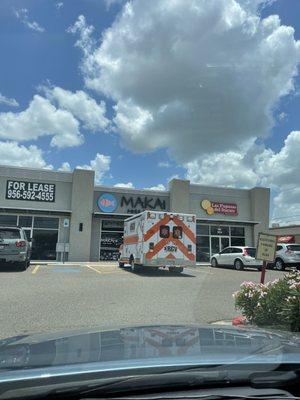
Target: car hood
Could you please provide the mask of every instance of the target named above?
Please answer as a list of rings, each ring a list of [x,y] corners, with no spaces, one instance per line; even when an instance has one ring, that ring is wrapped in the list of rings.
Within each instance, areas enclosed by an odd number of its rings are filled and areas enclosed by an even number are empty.
[[[154,326],[138,326],[107,330],[63,331],[65,332],[27,335],[9,338],[0,341],[0,368],[7,370],[13,369],[32,368],[88,364],[105,366],[126,365],[136,366],[141,365],[190,365],[245,362],[249,363],[269,362],[276,363],[300,361],[300,338],[299,334],[294,334],[256,329],[219,326],[215,325],[201,326],[179,325],[156,325]]]

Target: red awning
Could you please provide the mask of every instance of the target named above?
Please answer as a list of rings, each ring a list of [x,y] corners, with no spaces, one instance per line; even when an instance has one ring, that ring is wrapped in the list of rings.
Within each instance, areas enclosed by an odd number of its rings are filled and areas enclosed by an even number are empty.
[[[278,236],[277,238],[277,242],[280,243],[295,243],[295,237],[293,236]]]

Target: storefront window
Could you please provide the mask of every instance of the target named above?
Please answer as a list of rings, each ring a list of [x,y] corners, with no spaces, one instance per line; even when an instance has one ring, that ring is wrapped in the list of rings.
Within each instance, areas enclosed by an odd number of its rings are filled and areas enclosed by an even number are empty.
[[[211,226],[211,235],[216,236],[216,235],[225,236],[229,236],[229,228],[228,226],[224,226],[220,225],[221,226]]]
[[[43,228],[54,229],[58,229],[59,225],[59,219],[57,218],[39,217],[35,217],[34,220],[34,228]]]
[[[19,226],[26,228],[24,227],[30,227],[31,229],[32,225],[32,216],[19,216],[19,224],[18,222]]]
[[[196,235],[209,235],[209,225],[207,225],[197,224],[196,227]]]
[[[119,256],[119,249],[123,241],[123,236],[124,222],[121,220],[116,220],[110,219],[112,220],[103,220],[101,224],[102,230],[101,228],[100,251],[100,261],[116,261]]]
[[[230,228],[231,234],[231,236],[240,237],[244,237],[245,235],[245,231],[244,227],[232,227]]]
[[[101,248],[104,249],[104,248],[109,249],[116,249],[118,250],[123,241],[122,238],[122,233],[110,232],[104,232],[106,233],[102,233],[101,240]]]
[[[100,256],[100,260],[103,261],[117,261],[119,256],[119,251],[109,250],[107,250],[101,249]]]
[[[245,238],[243,237],[231,237],[231,246],[245,246]]]
[[[209,262],[210,260],[210,253],[209,236],[197,236],[196,241],[196,261],[199,262]]]
[[[122,231],[123,233],[124,223],[124,222],[119,220],[115,220],[111,219],[113,220],[103,220],[102,223],[102,231]]]
[[[0,225],[5,226],[17,226],[17,216],[15,215],[0,215]]]

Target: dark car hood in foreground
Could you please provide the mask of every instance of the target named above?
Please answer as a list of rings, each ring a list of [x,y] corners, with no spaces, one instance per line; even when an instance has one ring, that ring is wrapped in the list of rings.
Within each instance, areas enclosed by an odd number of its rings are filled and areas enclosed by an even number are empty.
[[[281,363],[285,362],[300,363],[300,336],[296,334],[241,328],[214,326],[176,326],[160,325],[158,326],[134,327],[122,328],[118,330],[67,332],[21,336],[0,341],[0,369],[8,370],[12,369],[69,366],[81,368],[85,365],[107,367],[166,365],[206,365],[220,363],[259,363],[264,362]]]

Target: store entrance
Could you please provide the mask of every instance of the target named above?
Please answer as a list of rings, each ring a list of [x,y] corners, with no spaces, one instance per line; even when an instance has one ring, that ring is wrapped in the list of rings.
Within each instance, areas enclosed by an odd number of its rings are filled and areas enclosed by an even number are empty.
[[[58,240],[58,231],[54,230],[38,229],[33,229],[32,248],[32,253],[31,258],[34,260],[56,260],[56,244]]]
[[[229,246],[229,237],[219,236],[211,236],[211,255],[218,253],[224,249],[224,248]]]

